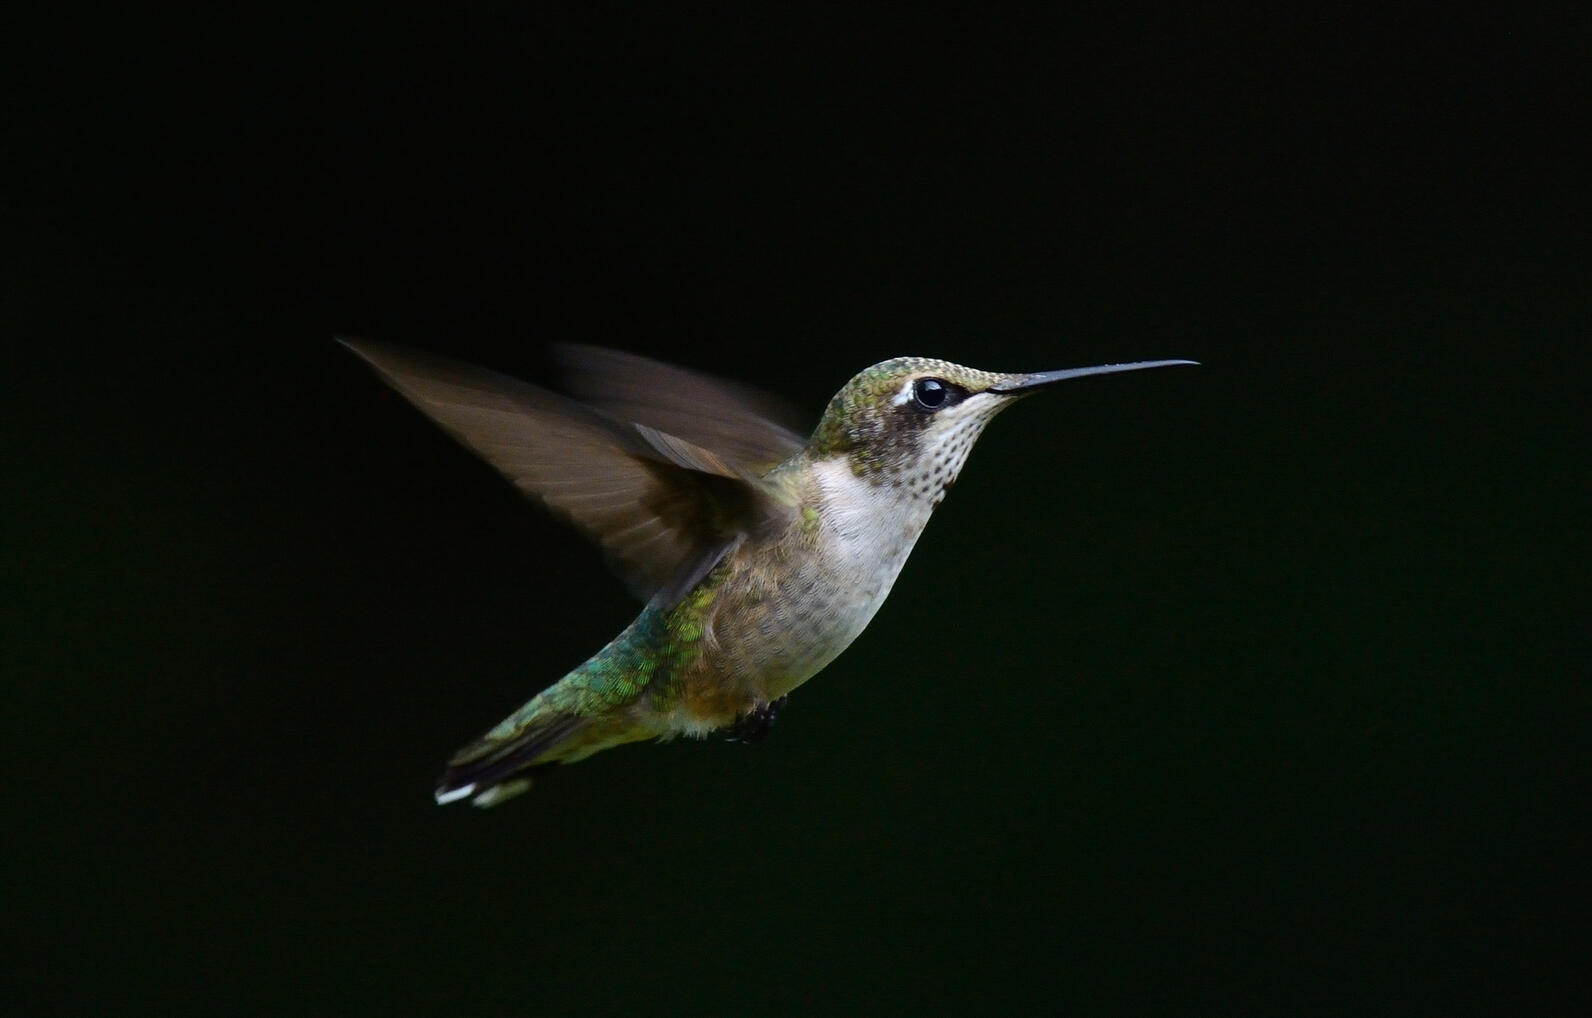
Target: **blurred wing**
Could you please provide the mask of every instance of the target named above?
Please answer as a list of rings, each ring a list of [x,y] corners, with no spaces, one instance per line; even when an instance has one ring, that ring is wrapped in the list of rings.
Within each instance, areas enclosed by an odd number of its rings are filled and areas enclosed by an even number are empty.
[[[586,345],[559,345],[554,348],[571,394],[621,420],[632,421],[680,438],[761,473],[804,448],[800,415],[777,398],[748,387],[620,351]]]
[[[598,541],[611,554],[618,571],[641,597],[671,597],[707,570],[739,535],[757,528],[771,514],[787,512],[724,458],[677,438],[639,429],[528,383],[456,361],[371,342],[339,340],[373,367],[380,377],[452,435],[510,479],[524,493],[540,501]]]

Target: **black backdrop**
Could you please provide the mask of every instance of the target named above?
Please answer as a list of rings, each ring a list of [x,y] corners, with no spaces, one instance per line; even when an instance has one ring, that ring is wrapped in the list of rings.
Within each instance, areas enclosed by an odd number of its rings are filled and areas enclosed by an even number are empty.
[[[1586,656],[1570,649],[1584,623],[1587,465],[1582,451],[1589,277],[1584,12],[1478,19],[1297,9],[1257,19],[1138,8],[1021,17],[779,9],[651,14],[568,5],[472,5],[448,12],[381,6],[196,16],[22,19],[11,165],[6,519],[7,981],[30,1010],[428,1013],[890,1013],[1044,1006],[1061,1013],[1567,1013],[1585,1005]],[[993,425],[874,623],[848,654],[799,692],[767,743],[625,747],[566,770],[499,811],[434,807],[430,784],[448,752],[600,646],[635,610],[593,551],[457,448],[330,341],[338,332],[401,342],[545,379],[548,341],[602,342],[757,383],[812,409],[861,366],[908,352],[1012,371],[1183,355],[1204,367],[1074,382]]]

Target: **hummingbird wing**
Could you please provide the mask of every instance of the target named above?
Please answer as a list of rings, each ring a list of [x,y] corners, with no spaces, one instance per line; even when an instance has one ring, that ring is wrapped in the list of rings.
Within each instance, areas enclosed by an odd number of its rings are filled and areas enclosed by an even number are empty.
[[[714,452],[730,460],[753,467],[759,474],[803,449],[802,416],[782,400],[754,388],[616,350],[586,345],[563,344],[553,347],[572,395],[622,420],[636,422]]]
[[[368,363],[383,380],[527,494],[566,518],[605,547],[622,577],[639,596],[673,601],[711,567],[731,544],[790,512],[756,477],[758,472],[721,454],[655,428],[629,423],[531,384],[457,361],[368,341],[339,340]]]

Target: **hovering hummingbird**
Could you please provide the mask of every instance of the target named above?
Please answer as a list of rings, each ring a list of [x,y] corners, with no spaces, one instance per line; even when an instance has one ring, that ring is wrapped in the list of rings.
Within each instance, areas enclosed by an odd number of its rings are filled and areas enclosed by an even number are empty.
[[[747,388],[626,353],[591,347],[560,347],[574,399],[467,364],[376,343],[341,340],[396,390],[519,487],[604,545],[617,570],[647,603],[636,620],[603,649],[452,756],[434,794],[439,804],[469,798],[478,806],[493,806],[529,788],[531,771],[633,741],[718,732],[740,741],[766,734],[791,691],[825,667],[857,637],[880,607],[916,541],[990,419],[1010,404],[1056,382],[1084,376],[1188,364],[1187,360],[1148,361],[1034,373],[1000,374],[914,356],[883,361],[857,374],[833,397],[809,439],[800,438],[774,400]]]

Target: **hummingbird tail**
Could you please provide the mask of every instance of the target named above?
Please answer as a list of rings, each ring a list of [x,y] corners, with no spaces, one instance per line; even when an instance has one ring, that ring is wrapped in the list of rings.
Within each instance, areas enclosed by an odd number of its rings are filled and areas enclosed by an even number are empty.
[[[549,755],[586,725],[585,719],[559,714],[528,723],[507,737],[486,736],[464,747],[452,757],[436,788],[435,798],[440,805],[468,798],[478,807],[490,807],[514,797],[530,787],[530,772],[552,764],[557,758]]]

